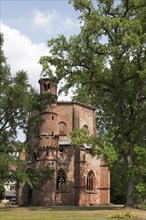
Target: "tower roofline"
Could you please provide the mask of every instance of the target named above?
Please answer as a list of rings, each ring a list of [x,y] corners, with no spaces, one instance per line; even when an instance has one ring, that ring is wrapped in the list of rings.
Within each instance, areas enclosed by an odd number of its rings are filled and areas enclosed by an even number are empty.
[[[75,105],[73,104],[78,105],[94,110],[94,112],[96,108],[93,107],[79,102],[75,101],[65,101],[61,100],[63,101],[57,101],[57,104],[66,104]]]
[[[47,77],[43,78],[40,78],[38,82],[39,83],[42,81],[50,81],[51,79]]]

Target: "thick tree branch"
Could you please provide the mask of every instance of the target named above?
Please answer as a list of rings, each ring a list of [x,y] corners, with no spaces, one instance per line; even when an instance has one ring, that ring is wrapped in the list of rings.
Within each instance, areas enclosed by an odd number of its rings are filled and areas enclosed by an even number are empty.
[[[18,120],[22,118],[22,115],[18,116],[21,112],[19,112],[21,111],[17,112],[13,114],[7,119],[6,120],[3,124],[1,128],[0,127],[0,132],[1,132],[6,129],[12,126],[11,125],[12,124],[11,121],[14,120],[12,121]],[[9,125],[7,125],[8,123]]]

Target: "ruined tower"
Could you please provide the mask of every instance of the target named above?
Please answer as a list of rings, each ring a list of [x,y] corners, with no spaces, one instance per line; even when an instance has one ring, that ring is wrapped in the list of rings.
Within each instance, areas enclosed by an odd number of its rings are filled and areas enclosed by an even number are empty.
[[[51,180],[46,180],[40,188],[36,189],[29,193],[28,187],[24,184],[19,194],[19,200],[21,204],[44,205],[82,205],[89,206],[87,205],[110,204],[110,174],[107,166],[98,155],[94,157],[90,154],[90,147],[84,144],[79,151],[75,146],[71,145],[70,133],[75,129],[85,127],[91,135],[96,135],[96,130],[95,113],[93,108],[78,102],[66,101],[56,101],[54,103],[45,107],[41,112],[34,111],[29,115],[31,117],[36,114],[40,114],[42,121],[36,133],[30,135],[28,142],[31,150],[27,157],[26,166],[33,170],[37,169],[42,165],[50,168],[54,170],[54,174]],[[40,88],[40,93],[51,93],[57,97],[57,85],[53,83],[47,78],[39,80]]]
[[[42,122],[40,127],[39,130],[39,141],[38,145],[39,157],[40,160],[45,159],[51,160],[53,164],[56,160],[56,151],[58,144],[58,138],[57,119],[57,114],[56,110],[57,106],[57,99],[56,102],[50,105],[46,106],[42,112],[41,113]],[[57,96],[57,87],[56,85],[51,83],[49,79],[41,79],[39,80],[40,86],[40,93],[44,93],[49,92],[56,96]]]

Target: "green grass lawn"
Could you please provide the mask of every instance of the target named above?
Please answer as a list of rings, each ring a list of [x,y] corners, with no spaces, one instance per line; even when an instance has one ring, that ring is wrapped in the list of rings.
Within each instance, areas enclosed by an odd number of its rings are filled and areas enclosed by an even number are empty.
[[[134,209],[124,209],[120,207],[112,206],[100,207],[26,207],[8,206],[4,206],[0,208],[0,220],[111,220],[109,219],[117,220],[122,218],[110,218],[107,216],[112,215],[124,213],[132,213],[130,214],[135,215],[138,217],[130,217],[132,218],[125,217],[121,219],[126,220],[136,220],[141,219],[146,220],[146,215],[145,211]]]

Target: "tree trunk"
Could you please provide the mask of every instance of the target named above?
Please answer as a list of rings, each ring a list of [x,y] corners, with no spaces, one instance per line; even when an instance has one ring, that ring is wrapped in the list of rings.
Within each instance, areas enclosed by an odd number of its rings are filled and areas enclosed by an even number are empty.
[[[131,177],[131,180],[130,178],[128,182],[127,195],[127,199],[126,206],[129,206],[133,208],[135,207],[135,201],[133,197],[134,185],[134,181]]]
[[[129,175],[127,190],[127,199],[126,206],[130,206],[130,207],[134,208],[136,204],[135,203],[134,196],[133,198],[134,186],[134,179],[133,177]],[[133,151],[134,147],[132,143],[131,142],[129,146],[130,152],[131,153],[127,156],[128,170],[129,168],[129,172],[133,166]]]

